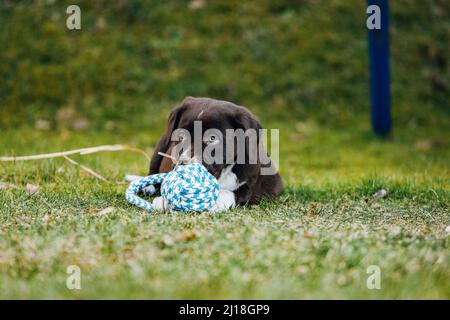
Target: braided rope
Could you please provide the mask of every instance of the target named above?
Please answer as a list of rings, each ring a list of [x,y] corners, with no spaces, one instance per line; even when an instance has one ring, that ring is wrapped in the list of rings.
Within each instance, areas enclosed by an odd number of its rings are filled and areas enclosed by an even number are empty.
[[[131,203],[150,212],[154,210],[153,205],[149,202],[137,196],[137,194],[142,192],[146,188],[155,184],[161,183],[161,195],[167,202],[169,209],[180,211],[205,211],[211,209],[216,202],[219,194],[219,185],[217,179],[208,172],[204,166],[198,163],[192,163],[192,164],[176,166],[172,171],[168,173],[156,174],[139,179],[130,183],[125,195],[127,200]]]

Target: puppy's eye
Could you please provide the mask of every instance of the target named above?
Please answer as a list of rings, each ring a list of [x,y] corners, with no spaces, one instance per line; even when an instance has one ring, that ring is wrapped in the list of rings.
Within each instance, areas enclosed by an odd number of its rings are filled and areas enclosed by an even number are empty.
[[[208,131],[204,133],[203,138],[203,143],[208,144],[216,144],[223,140],[222,139],[221,132],[218,132],[218,130],[214,130],[215,131],[211,132],[213,130],[208,130]]]
[[[209,136],[209,137],[207,141],[208,144],[212,144],[217,142],[218,141],[218,137],[216,135],[213,135]]]

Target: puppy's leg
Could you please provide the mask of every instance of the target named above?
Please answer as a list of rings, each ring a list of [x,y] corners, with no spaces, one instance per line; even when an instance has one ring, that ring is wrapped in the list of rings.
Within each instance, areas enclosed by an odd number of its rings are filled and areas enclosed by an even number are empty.
[[[161,196],[154,198],[152,204],[155,211],[164,211],[162,212],[168,211],[167,201]]]
[[[209,210],[212,212],[218,212],[227,210],[235,207],[236,203],[235,200],[235,196],[233,192],[228,190],[220,190],[218,198],[215,205]]]

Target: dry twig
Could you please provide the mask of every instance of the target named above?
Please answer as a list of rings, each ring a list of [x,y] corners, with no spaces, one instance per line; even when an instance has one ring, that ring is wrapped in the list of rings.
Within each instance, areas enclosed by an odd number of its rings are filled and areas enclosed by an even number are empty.
[[[35,155],[25,156],[14,156],[0,157],[0,161],[18,161],[35,160],[51,158],[68,156],[69,155],[78,154],[83,155],[107,151],[128,151],[140,153],[146,157],[149,162],[150,158],[146,152],[141,149],[136,148],[126,145],[101,145],[103,146],[92,147],[73,150],[68,151],[51,153]]]
[[[12,156],[0,157],[0,161],[22,161],[33,160],[46,159],[60,157],[64,158],[72,164],[78,166],[87,172],[91,175],[103,181],[110,183],[107,179],[93,170],[86,166],[81,164],[80,164],[67,156],[75,154],[84,155],[100,152],[109,151],[129,151],[143,154],[150,162],[150,158],[146,152],[141,149],[133,147],[126,145],[101,145],[103,146],[92,147],[53,153],[25,156]]]
[[[105,178],[88,167],[80,164],[74,160],[66,156],[63,157],[72,164],[78,166],[93,176],[101,180],[109,183],[109,181]]]

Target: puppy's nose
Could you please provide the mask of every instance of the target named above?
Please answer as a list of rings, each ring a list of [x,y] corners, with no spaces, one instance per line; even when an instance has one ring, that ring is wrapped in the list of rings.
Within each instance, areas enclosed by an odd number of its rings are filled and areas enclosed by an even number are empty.
[[[183,165],[186,164],[190,164],[191,162],[191,157],[187,156],[189,155],[183,154],[179,157],[178,162],[178,163]]]
[[[176,163],[184,165],[185,164],[190,164],[196,162],[200,162],[201,157],[199,157],[194,154],[194,149],[192,148],[190,148],[186,150],[180,155],[179,156]]]
[[[189,164],[191,160],[191,149],[193,148],[188,148],[184,150],[181,151],[183,152],[178,154],[177,163],[180,164]]]

